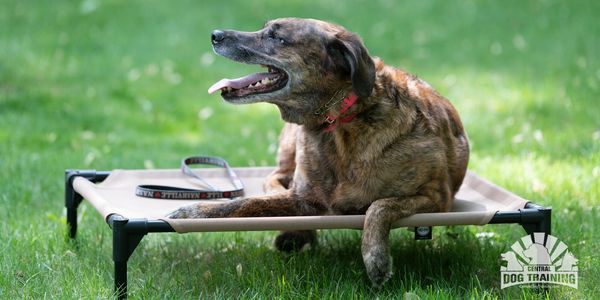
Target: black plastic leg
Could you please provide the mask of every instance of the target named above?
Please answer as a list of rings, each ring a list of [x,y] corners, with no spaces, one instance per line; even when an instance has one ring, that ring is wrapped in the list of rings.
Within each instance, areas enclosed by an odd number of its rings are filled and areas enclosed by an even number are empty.
[[[65,173],[65,204],[67,212],[66,216],[67,218],[67,224],[69,228],[69,238],[75,238],[77,230],[77,209],[83,199],[82,196],[75,192],[72,185],[73,180],[76,176],[80,176],[78,171],[71,170],[67,170]]]
[[[69,229],[69,237],[72,239],[76,237],[77,229],[77,208],[81,202],[82,201],[82,197],[78,194],[74,194],[73,197],[72,204],[68,205],[67,206],[67,222]]]
[[[119,262],[115,261],[114,263],[115,267],[114,274],[115,293],[118,299],[127,299],[127,261],[123,262]]]
[[[120,217],[112,221],[113,239],[113,250],[114,272],[114,290],[118,299],[125,299],[127,296],[127,265],[129,257],[127,249],[129,244],[127,232],[126,232],[124,227],[128,220]]]
[[[111,225],[113,232],[113,259],[115,267],[114,272],[114,283],[115,293],[118,299],[127,299],[127,264],[129,258],[139,244],[142,239],[148,232],[146,220],[131,220],[131,225],[129,224],[130,220],[116,214],[109,216],[108,224]]]

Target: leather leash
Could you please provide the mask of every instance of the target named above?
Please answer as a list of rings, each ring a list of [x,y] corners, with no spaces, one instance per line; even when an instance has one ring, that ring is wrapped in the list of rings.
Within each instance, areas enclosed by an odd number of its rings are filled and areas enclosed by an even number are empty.
[[[218,199],[226,198],[233,199],[244,195],[244,187],[242,182],[234,171],[224,159],[218,157],[200,156],[192,156],[182,160],[181,165],[181,172],[185,175],[193,178],[208,189],[193,189],[156,185],[140,185],[136,187],[135,195],[142,197],[166,200],[195,200]],[[226,169],[229,178],[235,189],[224,191],[218,190],[192,171],[192,169],[188,166],[197,164],[212,165],[218,166]]]

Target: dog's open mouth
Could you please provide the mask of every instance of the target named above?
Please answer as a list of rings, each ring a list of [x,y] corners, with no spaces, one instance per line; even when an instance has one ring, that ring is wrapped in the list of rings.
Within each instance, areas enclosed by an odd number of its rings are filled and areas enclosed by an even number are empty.
[[[230,99],[244,97],[249,95],[269,93],[284,88],[288,80],[288,77],[285,71],[272,66],[262,66],[268,68],[268,72],[256,73],[235,79],[223,79],[214,84],[208,89],[208,93],[211,94],[220,89],[222,97],[226,99]]]

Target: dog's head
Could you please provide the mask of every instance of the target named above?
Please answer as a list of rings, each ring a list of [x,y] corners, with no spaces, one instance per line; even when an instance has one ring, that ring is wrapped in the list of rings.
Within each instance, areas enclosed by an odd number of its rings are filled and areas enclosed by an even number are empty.
[[[360,97],[370,96],[375,80],[375,69],[373,61],[359,37],[340,26],[322,21],[310,19],[285,18],[268,21],[260,31],[244,32],[229,30],[215,30],[211,37],[214,50],[217,54],[242,63],[260,65],[267,68],[267,72],[253,74],[236,79],[224,79],[216,83],[209,89],[210,93],[221,90],[221,95],[226,101],[238,104],[260,102],[268,102],[278,105],[285,121],[300,123],[339,90],[352,90]]]

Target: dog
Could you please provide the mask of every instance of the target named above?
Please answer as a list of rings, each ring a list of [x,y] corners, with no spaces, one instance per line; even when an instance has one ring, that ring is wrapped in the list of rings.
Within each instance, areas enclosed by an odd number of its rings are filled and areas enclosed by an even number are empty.
[[[338,25],[314,19],[283,18],[266,22],[261,30],[253,32],[214,30],[211,37],[213,49],[219,55],[241,63],[259,65],[267,71],[235,79],[223,79],[210,88],[209,92],[221,91],[222,99],[234,104],[264,102],[276,104],[285,123],[280,138],[276,170],[266,178],[265,196],[239,199],[219,204],[195,204],[183,207],[169,214],[169,218],[200,218],[366,214],[361,245],[362,256],[368,277],[375,287],[380,287],[392,276],[392,266],[388,238],[391,225],[396,220],[418,213],[445,212],[451,209],[453,199],[465,176],[469,155],[468,139],[457,112],[451,103],[425,82],[407,72],[385,65],[381,59],[370,56],[360,37]],[[315,241],[315,231],[281,232],[275,240],[276,248],[286,251],[295,250]]]

